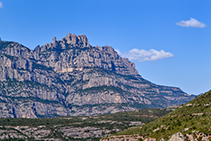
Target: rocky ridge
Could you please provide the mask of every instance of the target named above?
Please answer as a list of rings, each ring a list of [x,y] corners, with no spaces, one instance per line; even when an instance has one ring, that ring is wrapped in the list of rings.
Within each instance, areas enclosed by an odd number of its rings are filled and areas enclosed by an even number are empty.
[[[113,113],[119,111],[140,109],[141,108],[159,107],[161,108],[184,103],[189,101],[195,97],[184,93],[180,88],[162,86],[154,84],[142,78],[138,73],[134,64],[127,59],[120,57],[112,47],[106,46],[102,47],[90,45],[85,35],[77,35],[68,33],[67,37],[57,40],[55,36],[52,43],[48,43],[42,46],[38,46],[32,50],[16,42],[0,41],[0,113],[0,117],[4,117],[33,118],[42,117],[65,116],[69,115],[73,116],[82,115],[94,115],[108,113]]]

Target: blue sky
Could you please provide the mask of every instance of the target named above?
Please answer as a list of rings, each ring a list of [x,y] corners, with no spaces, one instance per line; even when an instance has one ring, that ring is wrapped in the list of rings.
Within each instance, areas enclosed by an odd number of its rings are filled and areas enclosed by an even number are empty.
[[[97,45],[101,46],[108,45],[119,51],[122,56],[128,57],[134,62],[139,73],[146,79],[156,84],[179,87],[184,91],[190,94],[199,94],[207,91],[211,89],[211,67],[210,63],[211,57],[211,7],[211,1],[207,0],[151,0],[64,0],[60,1],[56,0],[0,0],[0,35],[3,40],[16,41],[32,49],[39,45],[51,42],[54,36],[60,39],[66,36],[68,32],[78,35],[82,34],[86,34],[91,45]]]

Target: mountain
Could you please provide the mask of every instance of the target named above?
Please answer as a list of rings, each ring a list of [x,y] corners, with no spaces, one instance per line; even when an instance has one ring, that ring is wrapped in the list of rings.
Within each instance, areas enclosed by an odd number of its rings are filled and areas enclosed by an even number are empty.
[[[167,115],[147,124],[143,125],[144,126],[133,127],[118,133],[117,135],[111,136],[106,139],[100,140],[103,141],[111,141],[117,139],[129,138],[130,140],[134,139],[139,140],[158,140],[162,141],[166,140],[173,141],[177,139],[177,140],[184,141],[188,140],[193,141],[197,140],[200,141],[206,141],[211,140],[211,90],[203,95],[199,95],[198,97],[191,101],[178,107],[177,109]]]
[[[0,41],[0,117],[29,118],[45,117],[64,116],[93,115],[108,113],[114,113],[119,111],[134,110],[144,108],[162,108],[174,105],[184,104],[196,97],[185,93],[180,88],[156,85],[144,79],[135,68],[135,64],[131,62],[126,58],[122,58],[112,47],[106,46],[102,47],[96,46],[91,46],[88,41],[86,35],[77,35],[68,33],[68,35],[60,40],[56,40],[56,37],[53,38],[53,42],[41,46],[37,46],[34,51],[16,42],[10,41]]]

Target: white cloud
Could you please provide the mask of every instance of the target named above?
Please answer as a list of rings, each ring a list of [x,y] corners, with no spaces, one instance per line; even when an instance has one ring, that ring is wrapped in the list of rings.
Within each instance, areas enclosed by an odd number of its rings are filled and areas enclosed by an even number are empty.
[[[0,8],[3,8],[3,5],[1,1],[0,4]]]
[[[153,61],[161,59],[173,57],[174,55],[172,53],[163,51],[164,50],[158,51],[154,49],[150,49],[149,51],[142,49],[141,50],[137,49],[133,49],[128,52],[124,52],[122,53],[117,49],[116,48],[117,53],[121,55],[122,57],[127,58],[130,60],[136,60],[140,62],[149,61]]]
[[[198,19],[191,18],[190,20],[184,21],[183,20],[179,22],[176,23],[177,25],[185,27],[197,27],[202,28],[206,27],[206,24],[203,23],[197,20]]]

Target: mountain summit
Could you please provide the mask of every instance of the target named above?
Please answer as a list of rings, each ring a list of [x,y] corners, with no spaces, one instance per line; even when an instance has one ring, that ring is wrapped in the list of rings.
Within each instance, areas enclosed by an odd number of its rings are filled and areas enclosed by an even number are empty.
[[[0,117],[5,117],[32,118],[43,117],[64,116],[71,115],[75,116],[80,115],[94,115],[108,113],[113,113],[119,111],[140,109],[141,108],[161,108],[186,103],[195,97],[184,93],[180,88],[162,86],[154,84],[142,78],[135,68],[135,64],[131,62],[126,58],[122,58],[112,47],[106,46],[102,47],[90,45],[86,35],[77,35],[68,33],[67,37],[57,40],[55,36],[52,42],[41,46],[37,46],[34,51],[16,42],[0,41],[0,113]]]

